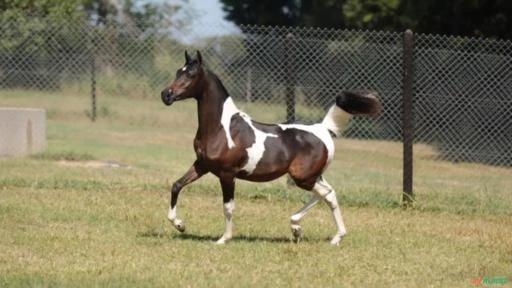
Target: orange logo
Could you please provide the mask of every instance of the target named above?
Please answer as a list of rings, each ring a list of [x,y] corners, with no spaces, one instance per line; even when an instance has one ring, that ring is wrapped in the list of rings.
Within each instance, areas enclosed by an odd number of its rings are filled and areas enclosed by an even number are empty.
[[[471,279],[471,283],[474,285],[482,285],[483,279],[483,277],[476,277],[478,278],[473,278]]]

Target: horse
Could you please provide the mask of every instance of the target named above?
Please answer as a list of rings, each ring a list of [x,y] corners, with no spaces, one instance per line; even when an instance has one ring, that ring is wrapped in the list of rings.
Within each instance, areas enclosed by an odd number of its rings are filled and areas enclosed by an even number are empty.
[[[180,191],[186,186],[208,173],[212,173],[219,179],[223,195],[224,233],[215,243],[223,244],[232,239],[235,183],[235,179],[239,179],[257,182],[271,181],[287,173],[297,186],[305,190],[314,192],[312,198],[300,209],[291,216],[290,223],[294,242],[298,242],[302,238],[301,218],[322,199],[327,203],[331,210],[337,230],[330,243],[338,246],[346,231],[335,191],[328,183],[322,175],[334,156],[335,149],[332,135],[339,135],[353,114],[373,115],[378,114],[382,108],[380,102],[374,94],[345,91],[335,98],[335,104],[330,107],[322,122],[310,125],[294,123],[284,124],[266,124],[252,120],[250,116],[238,109],[217,75],[203,65],[202,54],[197,50],[195,60],[185,50],[185,64],[177,70],[175,78],[161,93],[162,102],[168,106],[177,101],[194,98],[197,103],[198,128],[193,143],[196,159],[187,172],[170,186],[171,194],[170,205],[167,217],[178,231],[184,232],[186,227],[184,221],[177,217],[177,202]]]

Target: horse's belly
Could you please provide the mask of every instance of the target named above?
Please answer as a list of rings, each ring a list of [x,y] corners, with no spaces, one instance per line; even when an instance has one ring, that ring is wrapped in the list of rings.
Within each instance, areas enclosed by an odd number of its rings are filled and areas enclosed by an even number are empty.
[[[241,168],[237,175],[238,178],[245,179],[251,181],[269,181],[277,178],[287,173],[290,162],[289,154],[282,147],[270,145],[269,147],[262,152],[252,153],[250,149],[247,149],[247,161]]]
[[[278,178],[287,173],[287,169],[278,169],[280,170],[268,171],[256,171],[250,174],[249,174],[245,171],[242,170],[237,173],[236,178],[256,182],[264,182],[273,180]]]

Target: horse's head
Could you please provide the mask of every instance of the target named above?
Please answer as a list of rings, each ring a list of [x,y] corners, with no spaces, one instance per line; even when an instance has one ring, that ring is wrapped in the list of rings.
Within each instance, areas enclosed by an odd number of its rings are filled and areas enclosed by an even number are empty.
[[[185,65],[181,68],[177,70],[175,80],[161,92],[162,101],[167,105],[171,105],[173,102],[193,97],[198,97],[202,90],[204,71],[202,65],[202,58],[200,52],[197,51],[196,59],[192,59],[185,50]]]

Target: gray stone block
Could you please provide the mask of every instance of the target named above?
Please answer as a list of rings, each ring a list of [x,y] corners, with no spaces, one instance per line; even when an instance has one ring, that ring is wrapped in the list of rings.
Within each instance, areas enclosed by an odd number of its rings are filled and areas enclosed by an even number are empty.
[[[46,111],[43,109],[21,108],[12,108],[0,107],[0,156],[21,156],[43,152],[46,146]]]

